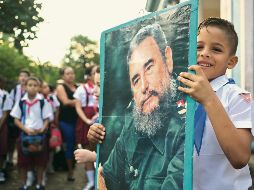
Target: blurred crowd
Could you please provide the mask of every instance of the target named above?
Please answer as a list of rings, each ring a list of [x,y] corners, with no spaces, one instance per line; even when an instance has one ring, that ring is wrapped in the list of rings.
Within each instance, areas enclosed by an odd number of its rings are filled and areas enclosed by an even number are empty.
[[[70,182],[75,181],[74,166],[75,164],[73,152],[77,149],[92,149],[87,139],[87,133],[89,128],[98,118],[99,80],[99,68],[96,64],[86,69],[84,77],[84,83],[80,84],[75,84],[75,73],[71,67],[61,68],[59,73],[62,78],[56,82],[55,88],[42,79],[30,75],[29,71],[22,69],[18,75],[17,85],[9,92],[5,90],[5,83],[4,79],[0,77],[0,186],[8,180],[8,175],[16,163],[19,170],[20,182],[20,190],[25,190],[33,186],[39,190],[43,190],[46,188],[47,174],[52,174],[57,170],[66,170],[66,180]],[[87,162],[84,166],[84,171],[88,180],[86,184],[84,183],[84,190],[94,189],[94,163]],[[17,151],[17,161],[13,156]]]

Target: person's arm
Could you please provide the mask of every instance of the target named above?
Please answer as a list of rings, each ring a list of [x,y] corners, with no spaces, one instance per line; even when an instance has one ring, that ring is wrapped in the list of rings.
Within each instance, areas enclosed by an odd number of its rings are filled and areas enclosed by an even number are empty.
[[[222,104],[210,85],[203,71],[199,66],[196,65],[191,67],[188,69],[193,70],[197,73],[196,74],[186,73],[187,72],[180,73],[178,80],[187,86],[187,88],[181,87],[177,88],[181,91],[188,94],[193,98],[203,105],[210,120],[216,135],[218,141],[224,153],[233,167],[237,169],[244,167],[248,162],[250,158],[251,152],[251,143],[252,137],[249,129],[240,128],[236,128],[226,112]]]
[[[76,101],[74,98],[73,100],[68,98],[64,88],[63,85],[58,85],[56,89],[57,95],[57,96],[59,99],[63,104],[63,105],[68,106],[70,106],[75,107],[75,103]]]
[[[59,125],[59,107],[56,107],[56,109],[54,115],[54,121],[57,128]]]
[[[4,124],[6,120],[9,113],[9,111],[3,111],[3,114],[0,120],[0,130],[1,128]]]
[[[96,152],[85,149],[78,149],[74,151],[74,155],[75,159],[77,162],[77,163],[81,163],[94,162],[96,161]]]
[[[183,185],[184,163],[184,148],[185,140],[184,142],[185,136],[185,126],[186,125],[182,124],[180,129],[176,135],[177,136],[175,146],[173,147],[175,151],[174,157],[173,157],[168,166],[167,171],[167,175],[161,187],[161,190],[165,190],[169,189],[172,190],[176,190],[183,189]]]
[[[83,122],[89,125],[93,124],[92,123],[92,120],[88,119],[85,114],[83,110],[82,109],[81,103],[80,100],[76,99],[76,104],[75,105],[76,111],[81,119],[82,119]]]

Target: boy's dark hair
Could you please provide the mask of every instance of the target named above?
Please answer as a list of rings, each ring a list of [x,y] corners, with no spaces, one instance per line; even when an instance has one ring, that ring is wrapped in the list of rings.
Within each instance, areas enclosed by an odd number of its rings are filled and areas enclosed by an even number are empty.
[[[99,73],[100,75],[100,69],[99,65],[96,69],[95,73]]]
[[[28,70],[22,69],[19,73],[19,74],[23,73],[27,74],[28,77],[30,77],[30,72]]]
[[[25,85],[27,85],[28,81],[34,80],[33,81],[37,82],[38,86],[40,86],[40,84],[41,84],[39,79],[37,77],[31,76],[26,80]]]
[[[231,46],[231,54],[235,55],[236,51],[237,51],[238,41],[238,37],[236,32],[234,28],[234,25],[230,22],[226,20],[221,18],[211,17],[206,19],[199,24],[198,31],[198,36],[202,28],[207,28],[208,26],[212,26],[217,27],[225,32],[228,38],[229,43]]]

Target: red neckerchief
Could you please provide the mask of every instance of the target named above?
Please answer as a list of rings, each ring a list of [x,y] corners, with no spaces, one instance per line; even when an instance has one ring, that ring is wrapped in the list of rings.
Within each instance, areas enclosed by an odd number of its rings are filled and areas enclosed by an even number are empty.
[[[45,95],[44,94],[44,98],[49,102],[52,107],[53,107],[53,100],[51,100],[49,96]]]
[[[94,84],[89,80],[88,79],[87,83],[90,89],[91,87],[93,89],[94,88]]]
[[[27,112],[29,115],[30,111],[30,108],[39,101],[38,99],[34,99],[31,103],[27,100],[25,100],[25,104],[27,105]]]

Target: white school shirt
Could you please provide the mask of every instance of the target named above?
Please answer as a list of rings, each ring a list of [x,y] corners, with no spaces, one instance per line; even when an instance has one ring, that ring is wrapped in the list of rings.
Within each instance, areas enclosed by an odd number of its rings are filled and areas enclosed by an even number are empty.
[[[60,103],[55,94],[51,94],[50,96],[52,97],[53,101],[53,109],[55,113],[56,109],[60,106]]]
[[[52,114],[50,118],[49,119],[50,123],[52,121],[54,121],[54,112],[56,112],[56,110],[60,105],[60,103],[54,94],[50,94],[47,98],[47,102],[49,102],[51,109]],[[52,97],[52,100],[49,98]]]
[[[41,109],[40,101],[39,101],[32,106],[30,107],[30,111],[28,115],[28,106],[26,106],[25,114],[25,118],[24,127],[34,129],[39,129],[43,127],[43,120],[48,118],[52,117],[52,113],[51,108],[49,103],[44,99],[44,104],[42,111]],[[14,118],[21,119],[22,113],[19,104],[19,102],[16,102],[10,114],[10,115],[14,117]],[[30,102],[28,98],[28,94],[26,93],[21,100],[27,100]],[[36,99],[40,100],[43,99],[41,95],[37,94],[35,98]]]
[[[3,114],[4,111],[8,111],[11,110],[12,106],[12,101],[8,93],[9,92],[7,92],[4,90],[0,89],[0,119],[2,118]],[[5,100],[3,103],[3,99],[4,95],[6,96]]]
[[[10,93],[10,97],[13,101],[13,104],[15,104],[15,102],[19,102],[22,97],[22,92],[23,94],[26,92],[21,90],[21,85],[19,84],[17,85],[16,85],[14,89],[12,89]],[[16,88],[16,93],[15,91]]]
[[[86,105],[87,103],[87,94],[85,89],[84,88],[84,84],[81,84],[76,90],[74,93],[73,97],[76,99],[80,100],[82,108],[83,107],[87,106],[91,107],[95,107],[94,106],[96,102],[95,99],[95,95],[94,97],[93,92],[94,88],[89,87],[88,84],[85,84],[85,86],[89,94],[88,101],[88,105]]]
[[[199,157],[197,154],[195,147],[194,146],[193,161],[193,190],[247,190],[251,186],[252,182],[250,173],[248,165],[241,169],[235,169],[233,168],[223,152],[218,142],[214,130],[207,116],[203,137],[202,144]],[[233,123],[236,128],[250,128],[250,130],[252,126],[251,119],[251,102],[246,101],[240,94],[248,92],[240,88],[235,84],[225,84],[228,82],[228,78],[224,75],[217,78],[210,82],[213,89],[216,93]]]

